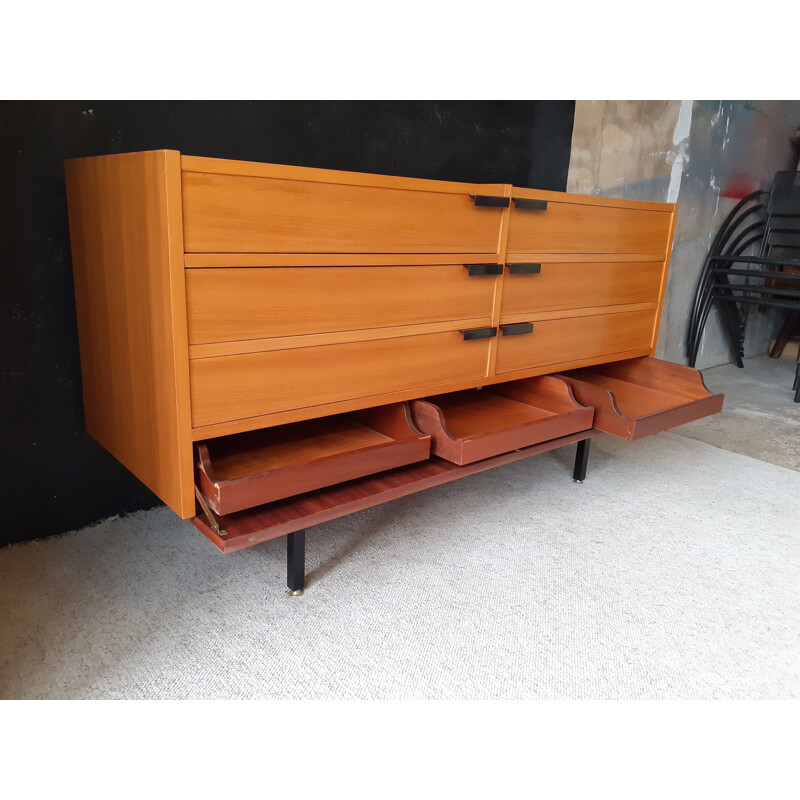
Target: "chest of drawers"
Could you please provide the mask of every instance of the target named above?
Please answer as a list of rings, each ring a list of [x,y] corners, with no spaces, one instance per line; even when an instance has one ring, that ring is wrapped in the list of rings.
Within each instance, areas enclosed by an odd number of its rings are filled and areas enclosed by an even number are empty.
[[[683,408],[681,421],[720,409],[721,397],[709,395],[696,372],[653,360],[677,206],[538,191],[504,184],[477,185],[193,157],[162,150],[69,160],[66,173],[87,430],[182,518],[196,517],[196,523],[223,551],[232,550],[302,528],[298,502],[342,510],[333,495],[361,479],[363,498],[391,499],[368,480],[399,480],[404,457],[409,470],[432,472],[416,488],[432,485],[453,466],[428,452],[482,453],[483,458],[457,467],[473,471],[526,449],[587,439],[600,425],[633,439],[643,416],[649,433],[667,426],[662,412]],[[482,419],[483,429],[455,437],[445,417],[463,420],[459,398]],[[226,524],[244,534],[223,533],[216,514],[243,514],[248,507],[259,509]],[[478,449],[435,442],[444,435],[454,440],[487,437]],[[447,396],[446,411],[423,400]],[[634,398],[627,417],[619,397]],[[444,431],[421,429],[439,418]],[[515,446],[514,425],[527,432]],[[613,378],[602,369],[617,364]],[[565,378],[536,378],[566,372]]]

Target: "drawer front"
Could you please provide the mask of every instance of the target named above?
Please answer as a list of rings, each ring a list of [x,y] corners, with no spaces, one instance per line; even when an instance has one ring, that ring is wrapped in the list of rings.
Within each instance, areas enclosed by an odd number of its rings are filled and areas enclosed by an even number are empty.
[[[383,188],[255,177],[184,172],[182,176],[184,243],[186,252],[425,253],[497,253],[502,208],[475,206],[468,194]]]
[[[534,210],[512,207],[509,224],[508,253],[618,253],[647,254],[662,259],[666,256],[672,214],[667,211],[640,210],[576,203],[548,202],[545,210]]]
[[[541,311],[594,307],[621,304],[658,303],[664,266],[663,262],[608,262],[560,263],[541,263],[539,272],[514,274],[514,265],[510,264],[503,283],[501,315],[511,316]]]
[[[189,343],[196,344],[356,330],[477,318],[491,318],[496,279],[492,276],[470,276],[465,265],[452,265],[397,267],[323,267],[190,269],[186,271]]]
[[[190,370],[193,426],[199,426],[394,392],[407,391],[486,376],[490,338],[465,340],[460,331],[238,355],[191,360]]]
[[[553,365],[635,350],[650,350],[655,320],[655,311],[630,312],[534,322],[532,332],[516,335],[499,335],[497,348],[496,373],[503,373],[549,365]]]

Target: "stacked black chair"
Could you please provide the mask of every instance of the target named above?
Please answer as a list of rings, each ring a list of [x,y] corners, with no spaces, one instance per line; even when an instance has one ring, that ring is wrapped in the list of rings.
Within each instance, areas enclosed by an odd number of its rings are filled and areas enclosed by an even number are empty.
[[[800,309],[800,172],[776,172],[771,191],[755,191],[741,200],[724,221],[710,248],[703,265],[690,318],[687,345],[687,355],[690,366],[695,366],[705,325],[712,306],[718,305],[723,329],[737,366],[743,367],[745,329],[749,313],[753,306],[788,309],[793,318]],[[799,357],[794,380],[795,402],[800,402],[800,361]]]

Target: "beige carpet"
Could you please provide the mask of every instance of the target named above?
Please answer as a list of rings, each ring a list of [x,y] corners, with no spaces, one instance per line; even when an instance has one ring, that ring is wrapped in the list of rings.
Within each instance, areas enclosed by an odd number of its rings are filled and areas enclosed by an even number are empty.
[[[112,520],[78,532],[0,550],[0,695],[4,698],[788,698],[800,695],[800,474],[671,433],[632,444],[605,437],[594,442],[587,483],[577,486],[569,479],[573,448],[512,464],[311,529],[308,536],[309,585],[303,598],[285,595],[285,541],[280,539],[227,557],[219,554],[199,533],[164,508]]]

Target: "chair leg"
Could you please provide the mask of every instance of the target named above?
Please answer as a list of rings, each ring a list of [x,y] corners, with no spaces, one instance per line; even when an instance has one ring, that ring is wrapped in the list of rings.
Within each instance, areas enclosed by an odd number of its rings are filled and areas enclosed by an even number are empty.
[[[767,354],[772,358],[780,358],[784,348],[790,339],[795,329],[800,327],[800,310],[794,311],[789,311],[772,347]]]
[[[588,463],[589,449],[591,439],[587,438],[578,442],[577,447],[573,473],[573,482],[582,484],[586,476]]]
[[[291,596],[303,595],[305,583],[305,530],[300,530],[287,535],[287,585]]]

